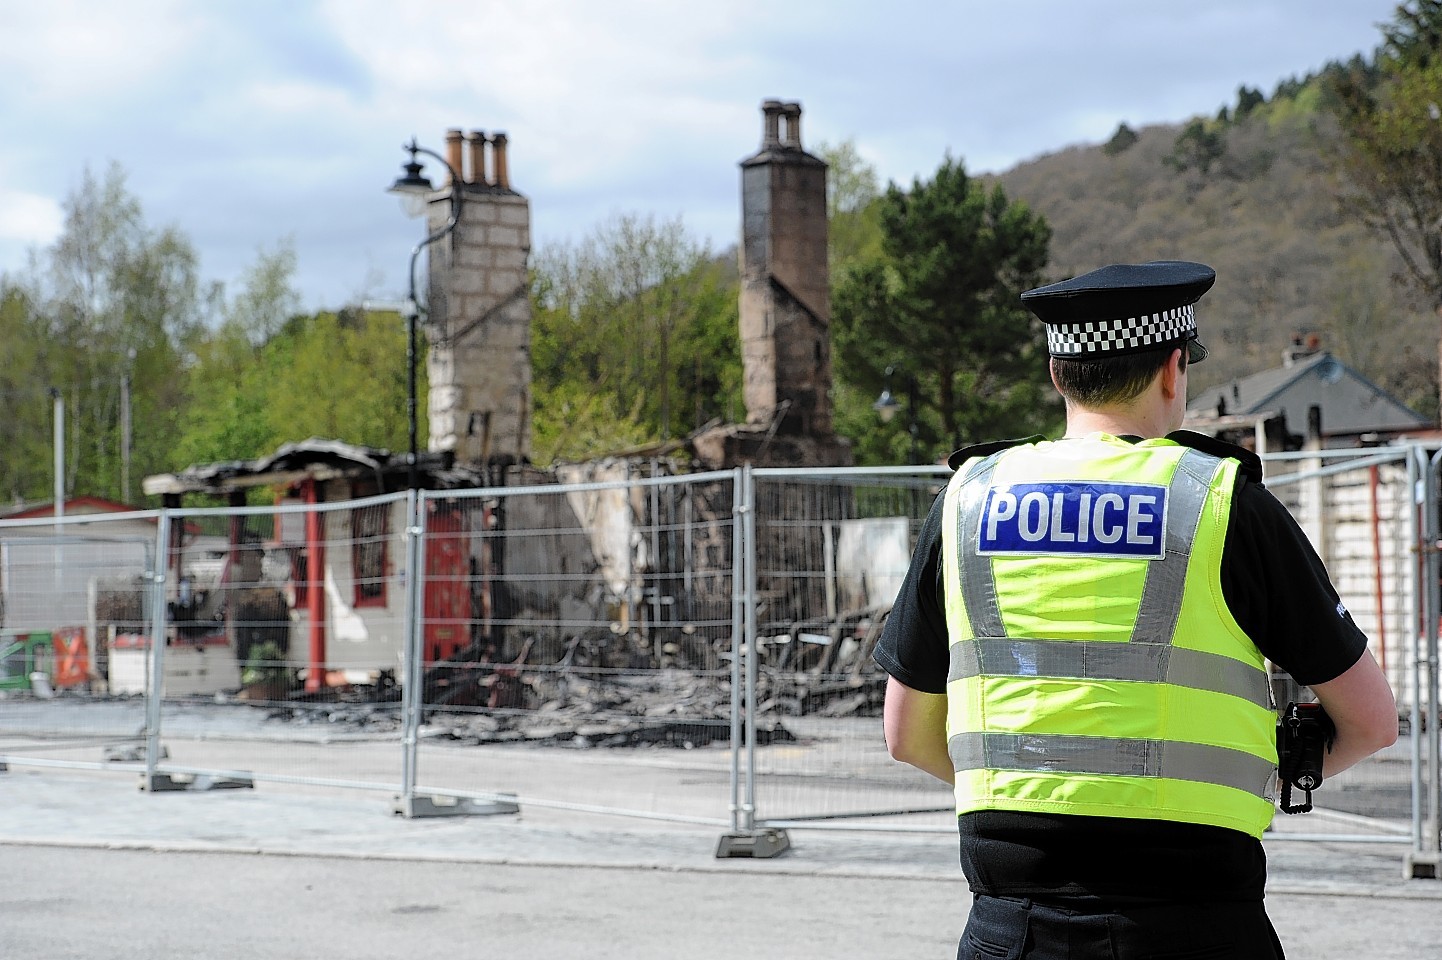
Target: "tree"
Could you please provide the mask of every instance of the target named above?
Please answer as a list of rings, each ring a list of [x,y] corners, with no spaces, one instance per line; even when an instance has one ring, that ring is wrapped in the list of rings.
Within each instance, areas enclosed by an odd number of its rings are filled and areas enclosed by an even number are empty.
[[[1236,108],[1233,115],[1235,121],[1240,122],[1244,120],[1257,108],[1265,105],[1266,99],[1263,93],[1257,89],[1243,85],[1238,88],[1238,99]]]
[[[6,453],[0,460],[0,494],[12,502],[44,497],[51,484],[50,418],[52,407],[48,398],[48,376],[41,359],[46,349],[48,333],[30,294],[17,284],[0,278],[0,394],[4,400],[6,415],[0,422],[0,441]]]
[[[260,346],[253,344],[235,314],[199,345],[193,370],[191,393],[179,439],[175,445],[177,464],[254,458],[274,451],[283,444],[315,436],[398,451],[408,448],[405,324],[395,312],[369,313],[349,307],[340,311],[292,317]],[[426,386],[423,373],[418,388],[423,397]]]
[[[183,356],[180,347],[201,328],[208,300],[198,276],[198,259],[188,239],[174,229],[154,230],[146,227],[139,202],[127,191],[123,169],[113,164],[102,179],[85,170],[79,189],[64,201],[64,227],[55,244],[38,261],[21,308],[31,314],[26,329],[40,338],[29,373],[35,386],[44,391],[54,387],[65,401],[66,437],[64,489],[68,495],[77,491],[121,500],[131,495],[131,480],[165,464],[177,414],[182,404]],[[48,490],[26,475],[22,496],[48,498]],[[42,406],[48,418],[50,402],[37,396],[25,402]]]
[[[1048,258],[1050,227],[1024,204],[1010,201],[1000,186],[988,187],[968,176],[961,162],[948,157],[930,181],[915,180],[908,192],[892,184],[881,199],[882,256],[853,271],[837,288],[833,306],[833,330],[840,374],[854,398],[875,397],[884,388],[900,396],[914,378],[917,409],[902,413],[906,428],[915,422],[920,450],[928,460],[961,444],[1030,433],[1051,425],[1056,411],[1047,380],[1047,358],[1041,326],[1019,302],[1020,292],[1039,283]],[[897,453],[885,440],[854,436],[861,459]],[[859,419],[854,399],[850,412],[841,416],[843,427],[857,428]]]
[[[272,388],[277,358],[288,353],[285,345],[270,346],[293,319],[298,298],[292,286],[295,264],[293,246],[286,240],[274,252],[259,251],[256,263],[243,273],[241,290],[218,307],[223,319],[216,327],[195,338],[191,346],[192,361],[187,371],[186,399],[171,454],[173,470],[188,464],[254,458],[270,452],[278,445],[268,409],[273,399],[281,411],[292,411],[297,405],[296,398],[274,397]],[[311,396],[308,389],[300,397]]]
[[[267,371],[265,411],[270,437],[269,448],[315,436],[394,450],[408,450],[407,381],[405,341],[406,325],[395,312],[370,312],[350,308],[294,319],[285,332],[268,343],[264,355]],[[425,398],[428,387],[419,372],[418,397]],[[426,425],[422,417],[417,429],[424,432]]]
[[[1405,404],[1429,418],[1436,418],[1438,403],[1435,359],[1429,346],[1431,326],[1423,312],[1399,308],[1389,296],[1386,250],[1358,247],[1330,262],[1329,280],[1318,298],[1320,327],[1326,347]]]
[[[1218,123],[1210,124],[1200,118],[1191,120],[1175,140],[1173,152],[1162,161],[1180,172],[1195,170],[1205,177],[1210,171],[1213,165],[1225,156],[1226,146],[1225,138],[1221,130],[1223,125]]]
[[[1330,74],[1331,103],[1342,135],[1342,148],[1336,153],[1346,188],[1341,201],[1372,230],[1389,240],[1404,264],[1406,281],[1431,304],[1435,314],[1442,319],[1442,105],[1442,61],[1437,44],[1442,40],[1442,1],[1414,0],[1397,7],[1395,22],[1383,28],[1384,41],[1372,70],[1363,65]],[[1442,372],[1442,344],[1439,340],[1437,369]]]
[[[1139,136],[1129,125],[1124,122],[1119,124],[1116,130],[1103,148],[1104,154],[1108,156],[1116,156],[1125,152],[1137,143]]]
[[[631,446],[683,436],[715,419],[731,419],[739,405],[740,361],[736,339],[737,283],[734,268],[688,235],[680,219],[662,221],[623,214],[599,226],[579,242],[546,249],[537,256],[533,280],[533,448],[538,462],[598,456]]]
[[[1404,262],[1408,281],[1442,311],[1442,105],[1442,60],[1436,48],[1442,33],[1442,1],[1414,0],[1397,8],[1397,22],[1384,27],[1384,41],[1373,67],[1356,61],[1347,69],[1330,73],[1330,104],[1343,136],[1337,158],[1347,186],[1342,202],[1371,228],[1390,241]]]
[[[1396,22],[1382,26],[1386,53],[1397,62],[1425,68],[1442,56],[1442,0],[1412,0],[1398,6],[1395,12]]]
[[[881,187],[875,167],[861,158],[853,140],[847,140],[835,146],[823,142],[817,149],[817,154],[827,165],[828,267],[834,285],[854,266],[879,255],[881,239],[879,200],[881,196]]]

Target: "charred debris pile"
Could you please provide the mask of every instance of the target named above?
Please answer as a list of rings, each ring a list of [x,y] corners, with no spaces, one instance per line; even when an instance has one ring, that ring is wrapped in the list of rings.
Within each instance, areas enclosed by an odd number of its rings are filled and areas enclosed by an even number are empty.
[[[426,674],[423,701],[424,736],[478,744],[520,744],[623,748],[627,747],[694,748],[732,740],[733,686],[728,657],[722,657],[723,669],[709,671],[672,665],[650,666],[629,654],[627,666],[614,666],[604,640],[577,637],[561,662],[549,665],[527,662],[534,645],[525,644],[517,657],[505,663],[459,658],[433,665]],[[835,717],[880,715],[886,677],[869,662],[879,621],[856,642],[828,645],[799,640],[769,644],[757,673],[756,744],[795,741],[786,718],[798,716]],[[376,686],[332,689],[319,698],[297,694],[295,700],[267,704],[272,719],[292,723],[322,723],[375,731],[400,728],[400,689],[391,681]]]

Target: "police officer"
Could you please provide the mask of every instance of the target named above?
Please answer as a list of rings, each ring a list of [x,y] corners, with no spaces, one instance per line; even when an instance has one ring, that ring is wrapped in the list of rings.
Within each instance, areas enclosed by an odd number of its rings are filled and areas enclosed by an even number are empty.
[[[956,472],[929,515],[874,657],[889,675],[884,724],[890,754],[954,786],[964,871],[974,897],[958,954],[961,958],[1283,957],[1264,907],[1265,857],[1260,839],[1275,812],[1275,714],[1265,660],[1271,660],[1315,692],[1338,731],[1323,772],[1330,777],[1397,739],[1397,712],[1388,684],[1301,529],[1261,482],[1261,461],[1247,450],[1181,429],[1189,366],[1207,355],[1197,338],[1195,306],[1216,278],[1202,263],[1167,261],[1111,266],[1022,294],[1022,301],[1045,323],[1053,384],[1066,402],[1064,437],[992,443],[960,450],[949,461]]]

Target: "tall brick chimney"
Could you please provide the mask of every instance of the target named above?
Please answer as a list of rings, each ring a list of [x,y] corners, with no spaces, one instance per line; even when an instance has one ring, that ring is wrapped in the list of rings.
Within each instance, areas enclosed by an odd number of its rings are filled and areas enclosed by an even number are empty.
[[[742,218],[740,326],[744,372],[744,396],[748,423],[768,423],[779,416],[780,433],[828,436],[832,433],[829,278],[827,252],[826,163],[804,151],[800,137],[800,104],[769,99],[762,104],[764,120],[761,151],[742,161]]]
[[[454,451],[457,461],[481,467],[513,465],[529,461],[531,436],[530,304],[527,283],[527,263],[530,246],[529,200],[510,187],[505,133],[463,132],[457,129],[447,135],[448,159],[462,180],[447,187],[460,195],[461,207],[457,225],[447,237],[429,248],[430,310],[426,330],[428,349],[430,451]],[[450,210],[450,194],[441,191],[428,208],[428,230],[444,226]]]
[[[740,253],[741,292],[739,308],[746,424],[717,428],[692,441],[698,459],[709,466],[728,467],[744,461],[759,465],[843,465],[852,462],[849,446],[834,435],[831,385],[829,273],[827,251],[826,162],[804,151],[800,135],[801,104],[770,99],[762,103],[763,124],[761,149],[741,162],[742,242]]]

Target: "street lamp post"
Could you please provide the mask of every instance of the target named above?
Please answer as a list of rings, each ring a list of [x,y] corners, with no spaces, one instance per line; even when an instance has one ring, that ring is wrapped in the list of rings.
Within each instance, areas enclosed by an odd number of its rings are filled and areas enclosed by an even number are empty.
[[[387,191],[400,197],[404,211],[412,218],[423,216],[435,188],[429,179],[422,175],[423,164],[417,160],[417,154],[423,154],[441,163],[449,173],[451,181],[449,218],[444,225],[427,236],[413,248],[408,273],[409,293],[404,307],[407,322],[408,434],[409,445],[407,465],[409,490],[418,488],[418,474],[416,342],[417,322],[422,311],[417,296],[416,268],[420,254],[426,247],[448,235],[455,227],[461,215],[460,175],[441,154],[418,145],[415,138],[402,148],[410,152],[410,162],[403,164],[404,174],[396,180]]]
[[[912,464],[917,463],[920,457],[919,424],[919,385],[915,376],[909,373],[903,373],[906,399],[905,405],[909,422],[908,431],[910,438],[910,460]],[[897,369],[890,365],[885,368],[886,385],[872,406],[884,424],[891,422],[902,406],[890,389],[890,383]]]

